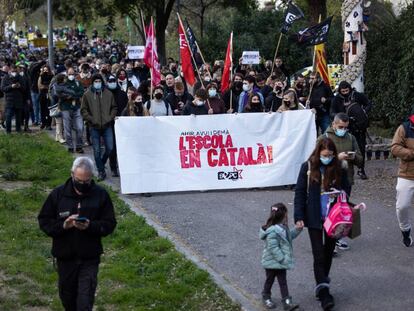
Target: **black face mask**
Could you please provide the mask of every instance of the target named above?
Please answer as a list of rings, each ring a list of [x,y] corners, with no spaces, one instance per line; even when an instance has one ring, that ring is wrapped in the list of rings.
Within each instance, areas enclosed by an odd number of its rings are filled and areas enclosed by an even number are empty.
[[[235,82],[234,83],[234,87],[237,89],[242,89],[243,83],[241,81],[237,81]]]
[[[157,94],[154,94],[154,97],[158,100],[162,99],[163,95],[164,94],[159,93],[155,93]]]
[[[92,186],[92,184],[90,183],[81,183],[77,181],[74,179],[72,179],[73,185],[76,190],[83,194],[88,193],[90,190]]]

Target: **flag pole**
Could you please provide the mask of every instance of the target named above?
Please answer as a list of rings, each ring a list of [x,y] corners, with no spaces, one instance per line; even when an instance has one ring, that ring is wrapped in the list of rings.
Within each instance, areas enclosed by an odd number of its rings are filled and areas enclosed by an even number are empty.
[[[142,9],[141,11],[140,9],[141,20],[143,33],[144,33],[145,41],[146,39],[146,29],[144,20],[143,15]]]
[[[277,57],[278,51],[279,49],[282,36],[282,33],[280,33],[280,34],[277,45],[273,61],[272,68],[270,76],[272,76],[274,71],[275,61]]]
[[[313,57],[312,72],[315,72],[316,70],[316,46],[315,44],[313,51]],[[315,82],[313,82],[310,87],[310,91],[308,95],[308,97],[306,103],[306,108],[309,108],[307,103],[310,99],[313,89]],[[319,22],[317,23],[321,23],[321,13],[319,16]]]
[[[192,59],[194,63],[195,64],[196,64],[191,48],[189,48],[188,40],[186,34],[185,28],[183,26],[182,21],[180,17],[179,13],[177,13],[178,19],[181,27],[182,27],[185,39],[191,55]],[[197,67],[196,65],[196,70],[201,83],[203,90],[205,87],[203,83],[203,79],[202,81],[200,73]]]
[[[230,54],[231,58],[230,73],[230,85],[232,85],[233,77],[233,30],[231,33],[231,41]],[[230,110],[233,110],[233,89],[234,88],[230,87]]]
[[[204,65],[206,65],[206,63],[202,53],[198,45],[197,41],[195,41],[195,43],[197,47],[198,51],[200,55]],[[209,69],[207,69],[207,71],[209,75],[211,80],[212,80],[212,76]],[[194,65],[197,66],[197,64]]]
[[[152,48],[151,54],[151,58],[152,58],[151,62],[152,66],[150,70],[151,81],[150,94],[150,99],[152,102],[153,96],[153,78],[154,60],[154,45],[155,35],[155,28],[153,22],[153,18],[151,15],[151,19],[152,35],[154,40],[153,39],[152,44],[151,50]]]

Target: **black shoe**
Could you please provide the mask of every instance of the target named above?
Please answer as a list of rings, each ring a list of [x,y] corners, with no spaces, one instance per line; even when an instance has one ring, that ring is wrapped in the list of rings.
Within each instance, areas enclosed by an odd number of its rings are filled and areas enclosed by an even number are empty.
[[[265,308],[270,310],[273,309],[274,309],[278,306],[271,300],[273,299],[268,298],[270,299],[263,299],[263,304]]]
[[[83,148],[76,148],[76,153],[78,153],[83,154],[84,152]]]
[[[47,127],[45,128],[50,131],[53,130],[51,126],[49,126]]]
[[[30,133],[33,131],[27,127],[25,127],[24,130],[24,132]]]
[[[100,172],[98,175],[98,181],[102,181],[106,179],[106,173],[104,172]]]
[[[367,180],[368,178],[366,174],[364,169],[360,169],[357,173],[358,176],[363,180]]]
[[[145,197],[152,197],[152,194],[150,193],[142,193],[142,196]]]
[[[411,229],[407,230],[409,231],[402,231],[403,238],[403,242],[406,247],[410,247],[413,243],[413,241],[410,232],[411,234]]]
[[[68,152],[70,153],[74,153],[74,149],[72,148],[68,148]]]
[[[112,171],[112,177],[119,177],[119,174],[117,169],[113,170]]]
[[[296,310],[299,311],[300,309],[299,305],[292,302],[292,298],[290,296],[283,299],[282,298],[282,302],[283,310],[288,311]]]
[[[324,311],[328,311],[332,309],[335,305],[333,297],[330,293],[328,287],[321,288],[318,294],[319,297],[321,302],[321,306]]]

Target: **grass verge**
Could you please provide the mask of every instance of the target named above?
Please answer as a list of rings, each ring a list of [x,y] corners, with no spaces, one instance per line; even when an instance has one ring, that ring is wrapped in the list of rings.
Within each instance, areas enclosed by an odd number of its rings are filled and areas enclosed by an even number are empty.
[[[16,135],[8,136],[0,135],[0,213],[0,291],[0,309],[5,311],[10,310],[62,310],[57,291],[57,275],[54,270],[50,253],[51,240],[39,230],[36,217],[50,189],[64,182],[68,178],[72,159],[65,149],[59,146],[44,134]],[[146,224],[144,219],[131,212],[127,205],[117,197],[115,193],[109,190],[114,201],[118,224],[115,232],[104,240],[105,253],[102,257],[95,307],[99,310],[240,310],[210,278],[208,273],[199,269],[175,250],[171,242],[158,236],[155,230]],[[3,190],[10,187],[11,182],[13,190]]]

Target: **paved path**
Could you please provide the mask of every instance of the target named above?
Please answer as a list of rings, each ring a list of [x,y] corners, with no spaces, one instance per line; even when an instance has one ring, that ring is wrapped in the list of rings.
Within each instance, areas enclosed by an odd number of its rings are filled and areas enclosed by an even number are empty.
[[[138,195],[127,196],[139,210],[149,216],[152,221],[162,227],[166,232],[179,239],[189,252],[194,254],[237,289],[251,302],[249,309],[261,310],[260,293],[264,278],[264,273],[260,263],[263,244],[258,237],[258,231],[268,215],[270,204],[277,202],[283,202],[289,205],[290,221],[292,223],[293,191],[280,189],[222,191],[156,194],[149,198],[144,198]],[[351,250],[340,252],[340,256],[334,259],[331,275],[332,281],[331,288],[337,304],[335,310],[351,311],[368,310],[414,310],[414,248],[406,248],[402,245],[401,237],[396,220],[394,204],[397,162],[393,160],[368,161],[367,170],[370,180],[366,181],[357,180],[353,193],[353,202],[363,201],[369,206],[362,219],[363,235],[354,241],[350,241]],[[320,310],[318,302],[314,299],[313,292],[314,286],[310,245],[306,228],[295,242],[296,268],[288,273],[288,282],[291,295],[306,310]],[[118,178],[108,178],[107,182],[116,188],[119,183]],[[274,296],[278,301],[280,296],[277,285],[274,285]]]

